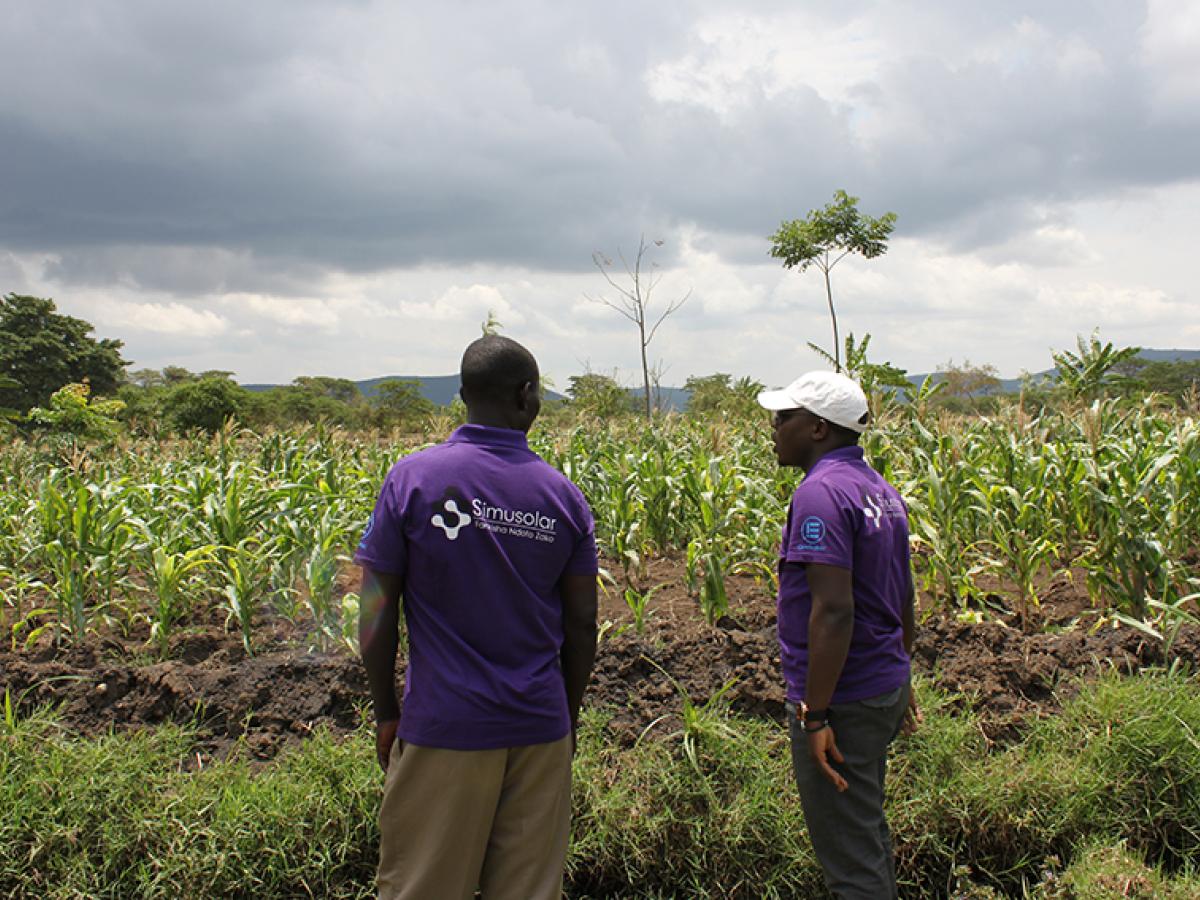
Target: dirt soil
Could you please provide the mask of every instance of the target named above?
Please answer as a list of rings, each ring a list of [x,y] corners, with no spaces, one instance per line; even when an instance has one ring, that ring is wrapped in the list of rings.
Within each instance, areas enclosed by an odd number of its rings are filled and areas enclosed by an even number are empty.
[[[320,725],[345,734],[364,721],[368,690],[361,663],[345,651],[314,652],[303,626],[270,619],[255,633],[262,646],[247,656],[237,634],[227,633],[216,615],[209,621],[192,624],[173,639],[167,661],[156,661],[142,634],[96,636],[81,647],[56,649],[44,640],[30,649],[0,651],[0,684],[21,713],[52,703],[62,724],[84,736],[175,721],[197,725],[197,759],[223,755],[240,746],[255,758],[269,759],[285,745],[302,739]],[[770,586],[747,576],[727,579],[732,611],[711,627],[702,619],[695,599],[686,594],[680,560],[653,560],[637,580],[642,589],[663,585],[653,596],[644,633],[635,632],[630,613],[616,590],[602,597],[600,619],[604,631],[587,705],[611,709],[614,740],[632,743],[655,721],[654,732],[668,733],[676,727],[684,694],[702,704],[732,681],[724,699],[739,713],[782,720],[784,699]],[[1109,668],[1125,673],[1164,664],[1161,642],[1129,627],[1116,628],[1092,610],[1083,591],[1066,579],[1045,586],[1035,633],[1022,633],[1014,616],[988,611],[989,622],[973,623],[943,611],[923,613],[913,658],[916,670],[979,711],[986,736],[1002,744],[1018,739],[1031,721],[1055,713],[1081,682]],[[1184,628],[1173,651],[1194,672],[1200,663],[1200,629]],[[1002,606],[1005,594],[999,585],[988,599],[993,607]]]

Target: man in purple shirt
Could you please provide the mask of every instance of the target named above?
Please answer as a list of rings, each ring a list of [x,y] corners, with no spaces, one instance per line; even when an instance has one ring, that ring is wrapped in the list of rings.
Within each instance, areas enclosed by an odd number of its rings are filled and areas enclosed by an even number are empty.
[[[794,493],[784,530],[779,563],[778,627],[791,730],[793,766],[812,843],[830,889],[839,898],[896,898],[897,890],[890,836],[883,808],[886,750],[907,719],[913,725],[919,715],[909,687],[914,618],[906,507],[896,490],[867,464],[857,441],[869,418],[866,396],[854,381],[838,373],[810,372],[782,390],[760,393],[759,404],[774,412],[774,446],[779,465],[800,467],[807,474]]]
[[[522,345],[501,336],[485,336],[468,346],[461,362],[461,392],[469,420],[443,443],[400,459],[388,473],[355,557],[364,569],[359,637],[376,719],[376,753],[386,775],[380,818],[379,896],[383,898],[471,898],[478,888],[485,898],[559,898],[569,831],[571,760],[578,714],[596,650],[597,562],[592,515],[579,489],[530,450],[525,437],[540,408],[539,370],[533,357]],[[402,716],[394,685],[401,596],[410,640]]]

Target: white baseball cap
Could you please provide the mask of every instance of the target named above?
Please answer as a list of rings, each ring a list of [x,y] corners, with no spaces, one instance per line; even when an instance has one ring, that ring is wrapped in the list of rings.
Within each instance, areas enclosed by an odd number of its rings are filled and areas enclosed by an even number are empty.
[[[825,420],[859,433],[865,430],[869,416],[867,399],[859,384],[843,374],[825,371],[812,371],[800,377],[781,390],[760,392],[757,399],[759,404],[768,410],[779,411],[802,408]]]

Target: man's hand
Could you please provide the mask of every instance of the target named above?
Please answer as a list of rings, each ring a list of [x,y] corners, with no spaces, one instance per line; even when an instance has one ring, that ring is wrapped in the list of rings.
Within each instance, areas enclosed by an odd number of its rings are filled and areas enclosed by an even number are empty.
[[[380,721],[376,727],[376,749],[377,759],[382,769],[386,773],[392,747],[395,741],[399,722],[395,720]]]
[[[901,734],[906,735],[912,735],[923,721],[923,715],[918,704],[915,693],[910,688],[910,693],[907,707],[901,725]]]
[[[844,762],[844,758],[837,747],[833,727],[827,726],[811,732],[806,731],[811,755],[824,776],[830,781],[839,792],[847,791],[848,784],[844,778],[832,768],[830,761],[840,763]]]

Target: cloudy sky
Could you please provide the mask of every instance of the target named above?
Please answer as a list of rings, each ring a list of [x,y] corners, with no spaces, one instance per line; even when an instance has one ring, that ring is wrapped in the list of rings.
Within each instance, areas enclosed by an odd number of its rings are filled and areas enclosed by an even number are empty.
[[[787,271],[768,255],[770,233],[847,189],[872,216],[894,210],[899,222],[884,258],[846,258],[832,273],[842,332],[871,333],[874,355],[918,373],[951,361],[994,364],[1006,376],[1049,366],[1049,352],[1093,331],[1119,344],[1200,349],[1200,302],[1194,265],[1200,228],[1200,5],[1192,0],[1081,0],[963,3],[958,0],[701,3],[574,3],[502,0],[413,4],[284,0],[221,2],[4,0],[0,45],[0,291],[52,296],[62,310],[94,322],[98,335],[121,338],[136,367],[228,368],[242,380],[284,382],[302,375],[448,374],[490,311],[537,355],[557,384],[587,368],[635,381],[638,348],[632,325],[593,299],[607,295],[592,252],[631,257],[644,234],[658,281],[655,303],[691,296],[650,345],[670,384],[719,370],[779,385],[816,362],[805,343],[831,341],[820,273]]]

